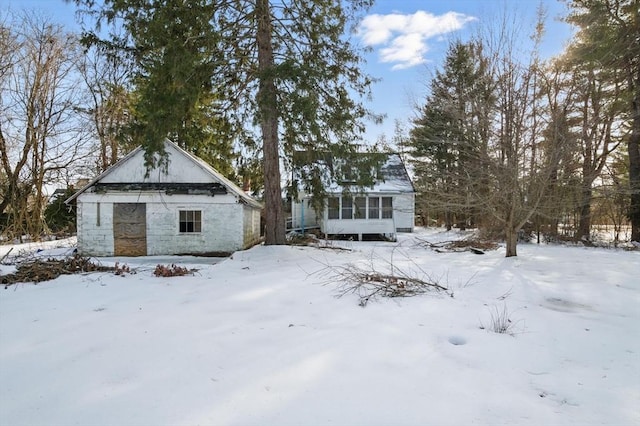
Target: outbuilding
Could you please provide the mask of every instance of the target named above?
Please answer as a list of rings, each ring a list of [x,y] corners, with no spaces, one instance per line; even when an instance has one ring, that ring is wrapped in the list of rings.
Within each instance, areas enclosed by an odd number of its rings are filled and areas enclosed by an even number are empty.
[[[145,165],[143,148],[139,147],[102,173],[68,199],[66,203],[76,202],[78,252],[84,255],[112,256],[178,255],[187,254],[214,255],[228,253],[250,247],[260,241],[260,221],[262,205],[236,185],[202,160],[182,149],[167,139],[163,144],[168,157],[168,166],[164,169],[153,169],[147,172]]]

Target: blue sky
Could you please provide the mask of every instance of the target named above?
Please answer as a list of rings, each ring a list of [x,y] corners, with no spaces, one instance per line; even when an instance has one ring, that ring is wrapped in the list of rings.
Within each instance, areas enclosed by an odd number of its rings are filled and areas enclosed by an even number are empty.
[[[374,112],[386,114],[387,118],[382,125],[369,124],[366,136],[367,141],[374,142],[384,133],[389,140],[393,136],[394,121],[399,120],[408,126],[415,113],[414,105],[426,97],[426,86],[432,73],[442,62],[449,41],[459,38],[466,41],[478,28],[489,28],[505,11],[517,17],[518,33],[527,41],[535,24],[537,7],[541,4],[547,9],[546,33],[541,46],[541,55],[545,58],[559,54],[571,35],[571,28],[557,19],[567,12],[562,0],[378,0],[362,22],[356,37],[360,44],[372,47],[372,52],[367,55],[366,71],[371,75],[382,80],[373,86],[373,99],[368,105]],[[74,6],[61,0],[0,0],[0,10],[13,9],[41,9],[55,21],[68,25],[74,25]]]
[[[372,109],[388,116],[381,126],[372,125],[368,127],[367,138],[373,142],[383,133],[391,140],[394,130],[394,120],[398,119],[408,127],[415,114],[415,104],[423,101],[426,95],[426,86],[434,70],[441,66],[450,40],[460,39],[466,40],[480,28],[487,28],[495,25],[497,20],[506,13],[516,17],[517,33],[521,35],[523,42],[528,42],[536,21],[536,10],[541,3],[547,12],[545,35],[539,52],[544,59],[560,54],[571,35],[571,28],[558,19],[566,14],[566,5],[560,0],[449,0],[445,1],[431,0],[379,0],[362,23],[359,35],[360,42],[371,47],[373,51],[367,56],[369,73],[382,80],[373,87]]]

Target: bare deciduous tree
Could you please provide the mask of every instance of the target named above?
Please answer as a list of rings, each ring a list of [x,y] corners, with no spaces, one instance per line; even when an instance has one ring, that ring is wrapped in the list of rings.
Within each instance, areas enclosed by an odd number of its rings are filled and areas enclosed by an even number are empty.
[[[118,161],[123,154],[133,147],[127,147],[120,135],[128,123],[131,117],[130,110],[130,94],[127,88],[131,74],[131,70],[120,58],[108,54],[97,47],[90,48],[79,65],[80,71],[88,90],[88,107],[79,111],[88,115],[93,125],[98,145],[98,155],[95,173],[100,173]]]
[[[2,67],[2,115],[0,119],[0,149],[4,179],[0,204],[0,214],[6,215],[3,233],[10,237],[21,237],[26,233],[37,240],[45,229],[43,213],[46,200],[45,187],[81,157],[89,153],[85,150],[86,134],[74,113],[74,107],[79,99],[80,84],[74,80],[79,51],[75,38],[57,26],[38,16],[25,13],[19,17],[15,17],[8,27],[3,27],[3,50],[11,48],[12,54]]]
[[[522,54],[516,44],[518,20],[512,15],[513,22],[503,21],[496,31],[478,35],[474,43],[476,47],[466,52],[473,55],[472,62],[476,67],[460,67],[460,59],[446,62],[451,69],[459,67],[460,71],[439,74],[440,82],[434,87],[446,95],[435,97],[425,111],[431,114],[418,124],[429,130],[424,134],[432,139],[424,152],[420,152],[425,158],[417,164],[416,173],[421,173],[421,163],[428,169],[439,163],[443,165],[439,178],[442,183],[435,191],[426,193],[427,202],[437,200],[442,208],[457,215],[474,216],[486,228],[498,226],[506,241],[506,257],[517,256],[518,233],[541,208],[541,204],[557,171],[564,145],[545,141],[543,113],[546,109],[543,100],[542,68],[535,50],[543,29],[544,14],[541,10],[533,38],[536,42],[528,63],[520,61]],[[413,136],[419,143],[422,134],[414,129]],[[457,57],[470,62],[466,54]],[[460,91],[465,84],[471,88]]]

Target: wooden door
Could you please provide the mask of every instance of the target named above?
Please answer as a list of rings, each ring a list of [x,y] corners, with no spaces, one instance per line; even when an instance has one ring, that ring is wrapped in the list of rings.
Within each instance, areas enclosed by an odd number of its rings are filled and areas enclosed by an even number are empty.
[[[114,203],[113,208],[113,223],[114,245],[114,252],[115,256],[144,256],[147,254],[146,233],[146,204],[142,203]]]

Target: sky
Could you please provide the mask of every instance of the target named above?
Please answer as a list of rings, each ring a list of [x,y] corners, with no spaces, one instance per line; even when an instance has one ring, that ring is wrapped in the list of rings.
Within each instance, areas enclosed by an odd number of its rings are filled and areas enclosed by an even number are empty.
[[[359,44],[373,49],[366,56],[366,72],[379,80],[372,88],[372,99],[365,103],[373,112],[387,116],[382,125],[368,123],[365,138],[368,142],[375,142],[383,133],[389,140],[394,135],[394,121],[398,120],[407,127],[415,116],[416,107],[426,97],[426,86],[434,70],[441,66],[449,42],[457,39],[466,40],[479,29],[485,29],[494,25],[497,19],[507,11],[515,17],[523,40],[527,40],[535,25],[536,9],[542,4],[547,12],[546,31],[541,47],[541,56],[546,58],[559,54],[571,36],[571,28],[558,19],[566,13],[565,3],[560,0],[378,0],[361,23],[355,39]],[[74,26],[74,6],[61,0],[0,0],[0,10],[25,8],[42,10],[54,20],[68,26]]]
[[[490,28],[506,11],[514,16],[519,25],[518,32],[526,43],[535,25],[537,8],[540,4],[547,10],[546,31],[540,47],[541,57],[548,58],[560,54],[573,33],[570,26],[558,19],[566,14],[566,6],[561,0],[520,0],[516,1],[476,0],[450,0],[446,1],[426,0],[379,0],[361,24],[359,35],[361,43],[374,49],[367,57],[368,72],[382,80],[373,87],[372,109],[386,114],[387,118],[382,126],[370,126],[368,132],[369,138],[374,140],[383,133],[389,138],[393,136],[395,119],[408,126],[416,113],[416,105],[424,101],[427,93],[427,85],[434,71],[442,65],[449,42],[455,40],[468,40],[476,31]]]

